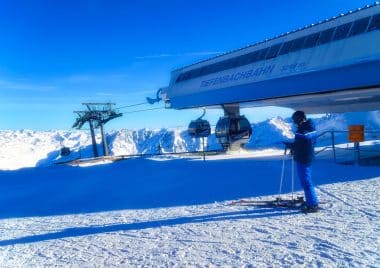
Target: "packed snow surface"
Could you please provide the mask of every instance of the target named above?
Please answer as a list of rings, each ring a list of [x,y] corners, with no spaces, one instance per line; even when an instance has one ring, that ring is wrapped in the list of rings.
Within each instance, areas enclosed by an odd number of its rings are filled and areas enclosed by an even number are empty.
[[[272,199],[278,194],[282,157],[254,157],[248,155],[244,158],[208,159],[204,162],[200,159],[159,159],[131,159],[111,164],[85,167],[56,166],[48,168],[33,168],[0,172],[1,190],[0,263],[2,267],[58,266],[89,267],[97,266],[192,267],[216,266],[221,267],[295,266],[320,267],[377,267],[380,262],[380,206],[378,201],[380,189],[380,167],[345,166],[328,160],[316,160],[313,175],[319,197],[325,202],[321,211],[315,214],[304,214],[298,210],[249,206],[230,205],[230,201],[242,198],[253,199]],[[290,196],[290,160],[286,160],[285,198]],[[300,189],[296,182],[296,191]]]
[[[91,154],[89,134],[79,131],[65,132],[1,131],[0,136],[0,267],[39,267],[43,266],[74,267],[304,267],[380,267],[380,205],[378,201],[380,189],[380,165],[346,165],[332,161],[331,149],[318,154],[313,166],[313,178],[322,208],[319,213],[305,214],[296,209],[261,207],[250,205],[231,205],[232,201],[241,199],[258,200],[272,200],[279,195],[280,177],[283,161],[285,165],[285,179],[281,197],[292,197],[291,158],[283,155],[281,140],[292,138],[291,129],[287,120],[276,118],[254,126],[255,137],[248,146],[251,150],[237,154],[223,154],[206,157],[206,162],[199,156],[188,157],[166,156],[132,158],[117,162],[103,161],[89,165],[53,165],[60,158],[59,151],[62,145],[72,148],[76,156],[86,156]],[[141,130],[137,131],[119,131],[109,135],[110,147],[113,154],[153,153],[159,141],[162,151],[177,151],[201,148],[199,141],[188,138],[184,132],[159,130],[155,131]],[[347,117],[333,117],[316,120],[320,130],[347,125]],[[299,197],[302,193],[296,176],[293,195]],[[379,139],[374,139],[366,145],[378,151]],[[352,151],[345,150],[346,160],[352,156]],[[326,138],[321,137],[321,144],[328,144],[328,134]],[[216,144],[211,136],[207,146]],[[336,139],[346,140],[346,134]]]

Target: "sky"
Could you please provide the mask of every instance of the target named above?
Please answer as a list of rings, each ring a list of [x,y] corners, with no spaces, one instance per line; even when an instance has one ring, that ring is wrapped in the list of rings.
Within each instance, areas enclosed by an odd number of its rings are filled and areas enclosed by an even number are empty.
[[[171,70],[287,32],[312,23],[374,3],[374,1],[344,0],[320,0],[316,1],[292,0],[285,1],[215,0],[144,0],[134,1],[70,0],[62,1],[40,0],[0,0],[0,130],[30,129],[34,130],[71,129],[77,115],[73,111],[84,110],[83,102],[113,102],[116,108],[145,102],[145,97],[155,97],[158,88],[168,85]],[[189,122],[203,114],[199,109],[182,111],[164,109],[141,111],[147,109],[164,107],[162,103],[154,106],[144,105],[120,109],[123,116],[107,123],[106,129],[126,129],[186,127]],[[242,110],[251,122],[261,121],[271,117],[291,115],[292,110],[271,107]],[[205,117],[212,125],[216,124],[217,118],[223,114],[222,110],[208,110]]]

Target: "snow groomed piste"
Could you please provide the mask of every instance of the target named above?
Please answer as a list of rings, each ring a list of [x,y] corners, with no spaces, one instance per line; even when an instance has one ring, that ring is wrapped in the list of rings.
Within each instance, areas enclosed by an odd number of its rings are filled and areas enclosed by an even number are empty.
[[[117,266],[206,266],[214,265],[218,267],[235,266],[300,266],[305,265],[327,267],[343,266],[366,267],[378,266],[379,253],[375,250],[379,245],[378,235],[380,211],[378,199],[380,188],[379,168],[336,165],[331,160],[317,159],[314,165],[314,178],[320,198],[328,202],[319,213],[306,215],[295,209],[251,206],[229,205],[234,200],[270,200],[276,197],[281,169],[281,156],[269,157],[260,151],[261,157],[229,158],[224,156],[205,163],[201,160],[181,159],[160,159],[132,159],[111,164],[86,167],[55,166],[47,168],[31,168],[0,172],[2,184],[0,188],[1,217],[0,262],[4,267],[37,266],[73,266],[77,267],[96,266],[112,267]],[[296,185],[296,196],[300,188]]]

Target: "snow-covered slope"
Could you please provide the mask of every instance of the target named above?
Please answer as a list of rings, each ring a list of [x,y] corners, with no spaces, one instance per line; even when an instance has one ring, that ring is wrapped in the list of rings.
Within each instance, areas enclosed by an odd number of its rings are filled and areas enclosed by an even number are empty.
[[[42,159],[49,158],[56,158],[63,142],[65,146],[67,146],[74,148],[79,148],[87,146],[91,144],[91,138],[87,133],[80,131],[41,131],[21,130],[19,131],[0,131],[0,169],[15,169],[25,167],[33,167]]]
[[[285,120],[279,117],[268,120],[252,125],[253,133],[251,137],[250,141],[245,148],[268,148],[278,147],[281,145],[281,141],[287,140],[293,138],[292,126],[289,122],[289,120]]]
[[[63,146],[69,147],[72,152],[68,159],[92,157],[91,137],[87,131],[38,131],[22,130],[20,131],[0,131],[0,169],[12,170],[24,167],[44,166],[49,165],[59,158],[60,150]],[[152,130],[148,129],[134,130],[123,130],[107,132],[107,138],[110,154],[115,155],[148,154],[155,154],[159,152],[181,152],[199,150],[203,148],[200,140],[189,137],[185,129],[164,129]],[[282,141],[293,137],[291,119],[274,118],[253,125],[253,135],[246,149],[282,148]],[[380,112],[376,112],[364,113],[335,114],[315,119],[317,130],[321,131],[332,130],[347,130],[347,126],[351,124],[365,124],[367,130],[380,130]],[[221,149],[213,134],[206,141],[207,149]],[[336,142],[347,142],[347,134],[341,134],[336,137]],[[329,135],[320,138],[321,145],[331,142]],[[100,144],[100,134],[96,140]],[[101,145],[98,152],[102,152]]]
[[[77,151],[84,155],[91,152],[89,136],[83,132],[61,132],[3,131],[0,136],[2,161],[9,164],[4,167],[21,167],[24,162],[32,166],[41,158],[37,167],[14,170],[0,170],[0,267],[43,267],[47,266],[70,267],[378,267],[380,256],[380,208],[378,200],[380,189],[380,168],[376,166],[341,165],[318,155],[313,165],[313,180],[323,209],[318,213],[306,215],[296,209],[231,205],[231,201],[243,198],[256,200],[273,199],[278,196],[283,157],[279,155],[265,156],[262,150],[255,150],[255,154],[207,156],[207,162],[199,158],[133,158],[106,165],[82,166],[48,165],[56,156],[62,144],[71,148],[82,148]],[[110,147],[115,154],[150,152],[156,149],[156,144],[161,144],[164,151],[198,148],[199,142],[189,139],[183,131],[151,130],[129,131],[121,130],[108,135]],[[277,146],[274,140],[292,137],[289,121],[277,118],[254,125],[257,139],[251,139],[251,148],[264,148]],[[351,122],[349,117],[335,115],[325,118],[316,119],[317,127],[343,127]],[[282,197],[291,197],[291,159],[286,157]],[[301,188],[296,178],[295,183],[295,195],[302,195]],[[16,161],[20,152],[24,154],[21,162]]]
[[[313,167],[313,177],[320,199],[326,201],[319,213],[306,215],[298,210],[248,206],[230,206],[230,202],[239,198],[272,199],[277,196],[281,169],[281,157],[261,157],[256,158],[224,159],[208,157],[209,161],[186,159],[172,159],[167,161],[141,158],[122,161],[107,165],[84,167],[58,166],[22,169],[14,171],[0,171],[0,267],[42,267],[46,266],[71,267],[377,267],[379,263],[380,233],[380,209],[378,198],[380,187],[380,167],[363,167],[338,165],[330,161],[317,159]],[[284,190],[290,198],[290,160],[286,165]],[[296,179],[296,191],[300,189]]]

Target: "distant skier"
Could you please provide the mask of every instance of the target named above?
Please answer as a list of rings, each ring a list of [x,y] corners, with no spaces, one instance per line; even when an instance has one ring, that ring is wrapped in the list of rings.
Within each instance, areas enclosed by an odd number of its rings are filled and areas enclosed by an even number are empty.
[[[294,160],[296,161],[298,174],[302,187],[303,187],[306,201],[306,205],[303,209],[305,213],[314,212],[318,212],[319,209],[318,204],[318,198],[313,185],[311,178],[311,166],[314,156],[314,145],[316,137],[316,133],[315,129],[314,124],[311,119],[306,119],[305,113],[302,111],[296,111],[292,116],[293,121],[297,127],[294,143],[292,147],[294,156]]]

